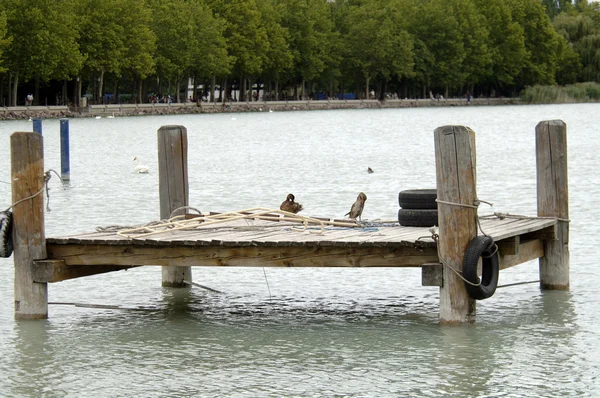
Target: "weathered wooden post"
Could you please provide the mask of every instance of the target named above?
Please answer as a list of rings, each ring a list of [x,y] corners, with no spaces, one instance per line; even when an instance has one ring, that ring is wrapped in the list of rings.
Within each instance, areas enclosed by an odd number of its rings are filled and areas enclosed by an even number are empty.
[[[37,283],[33,281],[32,272],[33,260],[46,258],[46,247],[44,225],[44,204],[43,189],[45,184],[43,150],[43,136],[36,132],[16,132],[11,135],[11,173],[12,181],[13,225],[14,262],[15,266],[14,283],[15,319],[43,319],[48,317],[47,290],[47,283]]]
[[[188,206],[189,200],[187,154],[187,129],[183,126],[172,125],[161,127],[158,131],[158,156],[159,178],[160,212],[161,219],[168,219],[173,211],[184,206]],[[192,281],[191,266],[162,266],[162,287],[189,287],[183,280]]]
[[[446,264],[443,268],[443,285],[440,289],[440,323],[449,324],[475,321],[476,303],[468,294],[464,286],[463,280],[446,265],[453,267],[457,272],[461,272],[463,260],[468,244],[477,234],[477,209],[473,207],[476,199],[476,167],[475,134],[473,130],[462,126],[441,126],[434,131],[436,166],[437,200],[445,203],[438,202],[438,210],[439,232],[438,251],[440,260]]]
[[[570,282],[569,275],[570,271],[569,240],[568,178],[567,161],[567,130],[566,125],[562,120],[541,121],[536,127],[537,192],[538,217],[555,217],[559,219],[557,226],[557,240],[544,240],[544,256],[539,259],[540,288],[545,289],[568,290]]]

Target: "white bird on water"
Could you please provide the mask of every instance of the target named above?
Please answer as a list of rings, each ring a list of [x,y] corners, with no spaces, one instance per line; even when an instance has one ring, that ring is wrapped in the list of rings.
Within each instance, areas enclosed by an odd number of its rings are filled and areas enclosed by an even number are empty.
[[[148,166],[139,164],[139,158],[136,156],[134,156],[133,160],[136,164],[134,171],[136,173],[149,173],[149,169]]]

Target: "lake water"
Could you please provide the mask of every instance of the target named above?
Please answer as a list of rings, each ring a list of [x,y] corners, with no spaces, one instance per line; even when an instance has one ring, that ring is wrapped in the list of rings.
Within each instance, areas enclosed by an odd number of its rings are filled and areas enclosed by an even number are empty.
[[[54,176],[50,181],[49,208],[46,218],[47,237],[94,230],[97,226],[141,224],[159,218],[156,130],[164,125],[179,124],[188,129],[190,205],[205,212],[240,210],[259,206],[276,208],[290,191],[305,208],[304,215],[343,217],[361,190],[368,194],[363,219],[396,219],[399,190],[435,187],[434,128],[455,123],[473,128],[477,135],[478,198],[495,203],[493,208],[481,207],[480,214],[496,212],[536,215],[535,126],[542,120],[561,119],[567,123],[569,152],[571,291],[540,291],[536,283],[498,289],[492,298],[477,302],[477,323],[454,327],[438,325],[438,288],[420,286],[420,269],[357,269],[193,268],[194,281],[225,292],[219,295],[202,289],[162,289],[160,267],[144,267],[49,285],[49,301],[123,306],[147,311],[94,309],[50,304],[48,321],[15,321],[13,309],[13,259],[0,259],[0,397],[443,397],[600,397],[600,339],[596,322],[600,319],[598,251],[600,178],[595,154],[600,152],[598,118],[600,104],[322,111],[128,117],[71,120],[71,182],[64,185]],[[10,207],[10,133],[32,130],[32,123],[25,121],[0,121],[0,210]],[[43,121],[45,168],[60,171],[59,120]],[[500,284],[539,280],[537,260],[501,272]],[[133,174],[135,155],[150,168],[150,174]]]

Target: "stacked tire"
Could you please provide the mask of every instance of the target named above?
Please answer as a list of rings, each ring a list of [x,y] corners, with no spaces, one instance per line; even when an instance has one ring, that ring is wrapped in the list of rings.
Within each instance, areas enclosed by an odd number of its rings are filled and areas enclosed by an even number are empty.
[[[437,189],[415,189],[413,190],[405,190],[399,192],[399,202],[400,208],[398,212],[398,220],[401,226],[424,227],[438,226],[438,214],[436,198],[437,198]]]

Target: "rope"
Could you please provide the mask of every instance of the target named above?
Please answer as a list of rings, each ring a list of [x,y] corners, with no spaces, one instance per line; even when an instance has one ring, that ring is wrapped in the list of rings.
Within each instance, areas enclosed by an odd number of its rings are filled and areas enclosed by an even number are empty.
[[[136,311],[157,311],[157,309],[150,308],[134,307],[124,307],[117,305],[90,304],[70,302],[48,302],[48,305],[66,305],[78,307],[83,308],[109,309],[125,310]]]
[[[201,217],[203,215],[201,211],[196,208],[189,206],[182,206],[172,211],[171,215],[170,215],[169,219],[174,218],[175,214],[180,210],[186,209],[190,209],[197,212]]]
[[[478,283],[474,283],[470,281],[463,277],[462,272],[456,269],[446,261],[442,258],[440,251],[439,239],[439,235],[435,234],[432,234],[432,239],[436,242],[436,246],[438,253],[438,257],[442,265],[448,268],[452,271],[462,280],[466,283],[472,286],[476,287],[481,285],[481,281]]]
[[[497,288],[501,288],[513,286],[522,285],[526,284],[539,283],[540,281],[541,280],[538,280],[534,281],[518,282],[509,284],[501,285],[497,286]]]
[[[478,218],[484,219],[488,219],[497,218],[501,220],[508,218],[520,220],[533,219],[553,219],[559,221],[570,223],[571,221],[570,219],[560,218],[561,217],[541,216],[533,216],[515,215],[508,213],[493,212],[493,214],[481,216]]]
[[[203,289],[208,290],[215,293],[222,294],[223,294],[223,292],[197,283],[191,281],[183,280],[183,283],[198,287]]]
[[[50,169],[44,173],[44,181],[41,189],[36,193],[27,197],[21,199],[14,203],[4,211],[8,211],[13,208],[19,204],[23,202],[34,198],[41,194],[45,189],[47,200],[46,209],[48,212],[52,210],[49,207],[49,188],[48,183],[51,178],[51,172],[55,173],[61,181],[63,181],[61,177],[52,169]]]
[[[267,277],[266,271],[264,267],[263,266],[263,271],[265,279],[269,294],[269,299],[271,302],[272,298],[272,297],[269,284]]]
[[[220,213],[209,215],[204,215],[188,219],[183,215],[173,217],[167,220],[163,220],[147,224],[143,226],[131,228],[119,227],[117,231],[118,235],[131,239],[145,237],[167,231],[188,230],[206,226],[239,220],[248,220],[255,219],[271,221],[285,221],[298,223],[302,223],[304,227],[290,227],[292,231],[303,232],[308,231],[309,233],[322,234],[325,232],[325,225],[345,227],[361,227],[356,223],[333,221],[327,221],[305,216],[300,216],[296,214],[280,210],[261,208],[253,208],[225,213]],[[321,228],[317,231],[308,228],[309,223],[310,224],[317,224]],[[232,228],[243,228],[238,226],[231,227]]]

